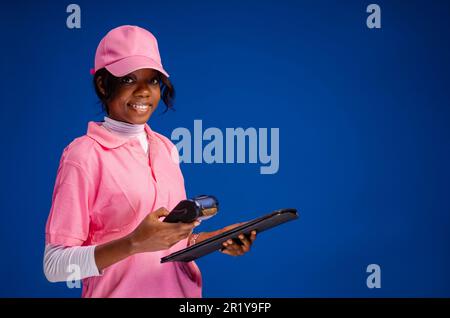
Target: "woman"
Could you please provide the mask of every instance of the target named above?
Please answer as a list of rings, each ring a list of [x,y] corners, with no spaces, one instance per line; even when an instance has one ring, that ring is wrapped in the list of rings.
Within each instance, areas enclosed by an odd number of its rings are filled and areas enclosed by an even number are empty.
[[[183,177],[177,160],[173,160],[174,146],[169,139],[153,131],[146,123],[157,107],[161,98],[168,108],[172,107],[174,89],[162,65],[156,38],[147,30],[134,26],[121,26],[110,31],[101,41],[96,51],[94,75],[94,87],[107,115],[102,123],[89,122],[87,135],[77,138],[65,148],[62,155],[56,179],[51,208],[46,227],[46,249],[44,259],[44,271],[49,281],[66,281],[74,271],[83,279],[83,297],[201,297],[201,274],[195,263],[170,262],[161,264],[160,259],[169,254],[237,226],[232,225],[214,232],[193,234],[193,230],[200,222],[171,224],[160,221],[178,202],[186,198]],[[249,237],[240,236],[240,245],[232,240],[224,243],[223,253],[235,256],[247,253],[256,235],[254,231]]]

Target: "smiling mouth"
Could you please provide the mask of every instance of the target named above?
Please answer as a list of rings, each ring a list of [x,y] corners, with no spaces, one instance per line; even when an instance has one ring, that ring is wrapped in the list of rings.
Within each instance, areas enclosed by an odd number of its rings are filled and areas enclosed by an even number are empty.
[[[148,104],[140,104],[128,103],[127,106],[134,110],[135,110],[139,113],[144,113],[148,111],[152,108],[152,106]]]

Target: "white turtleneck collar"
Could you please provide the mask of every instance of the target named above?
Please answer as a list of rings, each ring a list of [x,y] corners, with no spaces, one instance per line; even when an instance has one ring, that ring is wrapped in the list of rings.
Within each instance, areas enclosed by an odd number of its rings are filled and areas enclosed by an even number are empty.
[[[144,132],[145,124],[132,124],[120,121],[115,120],[109,117],[105,116],[103,126],[109,130],[113,132],[117,133],[121,135],[132,136],[136,136]]]
[[[116,134],[122,137],[129,138],[137,137],[140,142],[143,149],[147,154],[148,146],[147,135],[145,131],[145,124],[131,124],[115,120],[109,117],[105,116],[102,126],[112,133]]]

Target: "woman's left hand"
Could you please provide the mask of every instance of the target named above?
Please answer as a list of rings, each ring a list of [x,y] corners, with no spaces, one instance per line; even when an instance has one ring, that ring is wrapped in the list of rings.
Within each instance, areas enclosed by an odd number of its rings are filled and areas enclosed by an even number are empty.
[[[223,247],[221,250],[222,253],[227,254],[233,256],[240,256],[246,253],[250,250],[251,246],[256,238],[256,231],[252,231],[250,235],[251,236],[243,235],[245,234],[241,234],[236,238],[227,240],[227,241],[223,243]]]
[[[252,231],[250,235],[248,236],[242,234],[235,238],[230,239],[223,243],[223,246],[220,251],[225,254],[233,256],[239,256],[244,254],[248,252],[252,246],[253,242],[256,238],[256,231]],[[198,235],[191,244],[199,243],[204,240],[230,230],[238,226],[245,224],[247,222],[243,222],[227,226],[219,230],[211,232],[203,232],[196,235]]]
[[[256,239],[256,231],[252,231],[249,236],[242,234],[235,238],[230,239],[223,243],[223,247],[220,251],[225,254],[233,256],[240,256],[248,252],[250,249],[254,240]],[[215,233],[216,235],[230,230],[238,226],[245,224],[247,222],[241,222],[243,223],[238,223],[227,226],[220,230]]]

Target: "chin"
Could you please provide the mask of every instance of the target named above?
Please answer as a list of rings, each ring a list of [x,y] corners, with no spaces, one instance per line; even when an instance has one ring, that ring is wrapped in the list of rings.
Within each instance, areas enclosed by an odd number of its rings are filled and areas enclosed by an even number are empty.
[[[146,119],[137,120],[129,121],[129,122],[133,124],[143,124],[148,123],[146,122],[150,119],[148,118]]]
[[[134,124],[144,124],[148,121],[151,116],[151,112],[149,115],[141,116],[132,116],[128,117],[126,121],[129,123]]]

